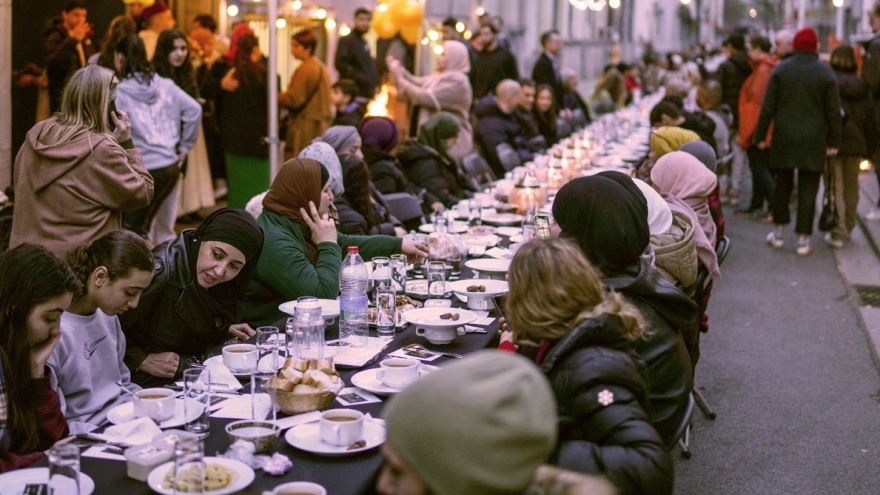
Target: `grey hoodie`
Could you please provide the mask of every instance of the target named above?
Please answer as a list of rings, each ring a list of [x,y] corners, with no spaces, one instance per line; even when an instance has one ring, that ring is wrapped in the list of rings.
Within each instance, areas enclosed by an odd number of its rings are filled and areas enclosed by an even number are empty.
[[[151,79],[144,81],[139,75],[123,79],[117,86],[116,108],[127,113],[132,125],[132,138],[142,157],[147,170],[166,167],[177,162],[179,154],[186,153],[195,145],[201,120],[201,108],[199,104],[169,79],[154,74]]]

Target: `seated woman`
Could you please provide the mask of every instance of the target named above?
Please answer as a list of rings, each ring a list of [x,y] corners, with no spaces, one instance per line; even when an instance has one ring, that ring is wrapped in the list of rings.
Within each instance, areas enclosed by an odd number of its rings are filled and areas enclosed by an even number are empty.
[[[658,159],[668,153],[679,150],[684,144],[700,140],[699,136],[692,131],[672,126],[664,126],[656,129],[651,132],[650,143],[650,150],[646,159],[636,168],[635,177],[636,177],[650,184],[651,180],[650,176],[651,170]]]
[[[442,112],[424,123],[419,131],[417,140],[409,140],[401,144],[398,151],[398,158],[408,178],[416,185],[430,191],[446,207],[452,207],[468,196],[465,189],[466,182],[455,160],[446,151],[455,145],[459,131],[459,123],[452,115]]]
[[[330,126],[322,135],[314,139],[311,143],[322,142],[328,144],[335,150],[338,155],[347,154],[353,154],[363,159],[362,146],[362,140],[357,128],[353,126],[345,125]]]
[[[387,256],[401,252],[408,255],[426,257],[428,253],[426,247],[408,240],[386,236],[353,236],[339,234],[329,212],[334,196],[330,189],[330,176],[326,169],[315,160],[298,158],[290,160],[283,165],[263,200],[263,211],[258,221],[266,236],[264,251],[248,290],[248,296],[243,308],[245,319],[259,325],[272,323],[281,316],[278,305],[305,295],[335,299],[339,294],[339,271],[344,253],[348,246],[358,246],[362,257],[367,261],[375,256]]]
[[[606,114],[614,112],[623,107],[626,98],[627,92],[623,77],[616,69],[611,69],[604,74],[597,83],[593,92],[590,96],[588,101],[592,119],[596,119]]]
[[[71,304],[61,317],[62,338],[47,363],[52,373],[61,401],[61,406],[73,434],[88,432],[105,423],[110,409],[131,400],[130,392],[139,391],[140,387],[132,383],[130,371],[124,363],[126,340],[117,316],[137,306],[141,293],[148,287],[153,277],[154,261],[149,248],[142,238],[129,231],[121,230],[104,235],[90,244],[73,249],[67,256],[67,263],[75,274],[79,286]]]
[[[710,171],[717,174],[716,169],[717,163],[714,149],[707,143],[703,141],[693,141],[683,145],[680,149],[680,151],[689,153],[695,157]],[[725,222],[721,204],[720,183],[707,197],[709,210],[716,227],[716,236],[715,247],[717,247],[725,233]]]
[[[537,363],[550,380],[556,400],[560,421],[554,464],[566,469],[607,476],[623,494],[672,493],[673,484],[672,462],[659,435],[651,424],[645,411],[649,409],[648,388],[645,380],[639,373],[641,366],[630,354],[633,343],[644,338],[644,323],[638,310],[616,293],[603,288],[598,274],[575,244],[563,239],[531,241],[522,246],[513,258],[508,275],[511,288],[504,306],[508,325],[513,331],[502,334],[502,340],[537,348]]]
[[[390,213],[388,206],[381,194],[376,190],[372,183],[369,169],[364,161],[356,155],[350,154],[340,155],[344,182],[346,189],[345,194],[334,199],[339,218],[339,233],[354,235],[385,235],[403,237],[406,233],[401,222]]]
[[[535,102],[533,109],[533,113],[540,132],[547,142],[549,147],[557,143],[559,139],[557,122],[558,112],[553,89],[550,85],[545,84],[541,84],[537,86]]]
[[[649,417],[665,443],[685,412],[693,385],[692,363],[698,356],[698,311],[694,302],[660,275],[653,265],[653,252],[649,247],[648,209],[645,197],[629,177],[619,172],[605,172],[594,176],[575,179],[562,187],[554,200],[552,212],[563,236],[576,242],[592,265],[600,271],[605,287],[621,293],[627,301],[636,306],[643,316],[648,337],[634,342],[634,349],[646,364],[650,398]]]
[[[142,295],[139,305],[123,314],[120,319],[127,341],[125,363],[132,372],[132,381],[144,387],[159,386],[172,382],[195,360],[201,359],[209,347],[217,345],[230,338],[247,339],[256,332],[240,317],[245,291],[258,262],[263,244],[263,233],[252,216],[243,210],[224,208],[209,215],[197,229],[183,230],[176,239],[154,247],[153,254],[155,259],[154,278]]]
[[[60,439],[68,435],[68,425],[61,410],[59,398],[52,388],[46,363],[60,339],[60,317],[71,301],[76,285],[73,275],[65,265],[42,247],[24,244],[0,255],[0,405],[0,473],[30,466],[44,457],[44,452]]]

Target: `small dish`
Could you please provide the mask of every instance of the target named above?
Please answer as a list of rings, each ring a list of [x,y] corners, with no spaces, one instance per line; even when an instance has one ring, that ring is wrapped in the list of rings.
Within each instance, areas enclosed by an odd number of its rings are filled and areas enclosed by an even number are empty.
[[[254,445],[256,454],[270,453],[280,435],[281,428],[277,424],[265,421],[247,420],[240,421],[235,421],[226,425],[225,430],[229,438],[230,443],[240,440],[248,442]]]
[[[410,323],[425,328],[440,328],[459,327],[469,323],[478,319],[477,315],[471,311],[455,308],[430,307],[412,310],[404,314],[404,318]],[[444,318],[440,317],[449,314],[453,315],[453,318]]]
[[[349,447],[332,445],[321,441],[318,421],[298,425],[291,428],[287,431],[284,437],[288,444],[295,448],[319,455],[332,456],[346,456],[375,448],[384,443],[386,436],[386,428],[374,421],[364,420],[364,440],[367,444],[363,447],[351,449]]]
[[[467,231],[468,227],[467,223],[463,222],[457,222],[457,221],[448,226],[448,232],[453,233],[462,233]],[[434,233],[434,224],[423,224],[418,227],[418,230],[425,233]]]
[[[373,368],[359,372],[352,376],[351,381],[352,385],[375,394],[386,395],[394,394],[400,392],[404,388],[389,387],[377,379],[378,368]],[[421,368],[419,374],[420,378],[438,369],[436,366],[421,364]]]
[[[483,216],[482,221],[493,225],[506,226],[515,225],[523,221],[523,216],[515,213],[497,213],[494,215]]]
[[[49,471],[47,467],[35,467],[15,470],[0,474],[0,495],[18,495],[23,494],[27,484],[45,484],[49,478]],[[95,484],[93,479],[83,472],[79,472],[79,479],[80,495],[91,495],[95,489]]]
[[[206,491],[203,493],[209,493],[213,495],[227,495],[238,493],[251,484],[255,478],[255,474],[252,468],[239,461],[220,457],[211,457],[207,456],[203,458],[206,465],[213,464],[219,465],[233,472],[233,478],[230,484],[218,490]],[[177,492],[172,488],[165,488],[166,475],[175,467],[173,461],[158,466],[151,471],[147,478],[147,484],[151,490],[163,495],[173,495]]]
[[[200,413],[196,411],[191,412],[189,422],[185,416],[184,399],[175,399],[174,413],[172,417],[162,422],[157,426],[162,429],[182,426],[198,417]],[[114,425],[124,423],[136,419],[134,411],[134,406],[133,402],[128,402],[117,406],[108,411],[107,416],[108,421]]]
[[[510,264],[510,259],[497,259],[491,258],[489,259],[481,259],[469,260],[465,262],[465,265],[473,270],[480,272],[495,273],[505,273],[508,271]]]

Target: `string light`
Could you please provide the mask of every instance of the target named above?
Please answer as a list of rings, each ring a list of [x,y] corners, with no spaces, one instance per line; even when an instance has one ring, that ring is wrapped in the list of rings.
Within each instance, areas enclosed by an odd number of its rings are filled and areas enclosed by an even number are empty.
[[[615,9],[619,8],[621,4],[621,1],[619,0],[609,0],[609,2],[608,4],[610,8]]]
[[[287,24],[287,23],[286,19],[282,18],[278,18],[275,24],[277,29],[281,30],[286,28]]]
[[[440,34],[435,30],[432,29],[427,32],[427,35],[430,40],[435,42],[439,40],[440,36]]]
[[[327,12],[325,9],[321,8],[316,11],[315,17],[319,19],[326,19],[327,17]]]
[[[843,0],[833,0],[832,3],[833,3],[834,7],[839,8],[843,6],[844,2]]]
[[[334,31],[337,25],[336,21],[332,18],[328,18],[325,22],[325,26],[328,31]]]
[[[388,11],[389,7],[388,5],[383,3],[378,6],[377,9],[378,12],[384,12]]]
[[[480,6],[476,8],[475,12],[478,17],[485,15],[485,9],[481,6]]]
[[[757,10],[753,8],[752,7],[749,11],[749,16],[752,18],[756,18],[757,16]]]
[[[421,44],[425,46],[427,46],[430,42],[429,38],[428,37],[424,37],[421,41]]]
[[[303,5],[301,0],[293,0],[291,4],[292,9],[296,11],[302,10],[301,9]]]
[[[236,17],[239,13],[239,9],[237,5],[233,4],[227,7],[227,15],[230,17]]]
[[[340,36],[346,36],[350,34],[351,32],[351,28],[346,24],[342,24],[339,30],[339,31]]]
[[[462,22],[457,22],[455,26],[456,31],[460,33],[461,33],[465,32],[466,28],[465,24]]]

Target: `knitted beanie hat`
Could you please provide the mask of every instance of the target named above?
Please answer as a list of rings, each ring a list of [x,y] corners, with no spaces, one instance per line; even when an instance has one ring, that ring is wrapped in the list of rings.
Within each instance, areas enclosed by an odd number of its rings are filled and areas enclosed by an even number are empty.
[[[819,40],[816,31],[811,27],[806,27],[796,32],[792,42],[793,49],[796,51],[800,51],[817,52],[819,48]]]
[[[495,495],[523,493],[530,483],[534,472],[552,454],[557,438],[557,415],[556,403],[548,381],[536,365],[523,357],[498,350],[483,350],[432,373],[409,386],[389,402],[384,412],[388,430],[388,440],[396,450],[418,473],[426,485],[437,495]]]

